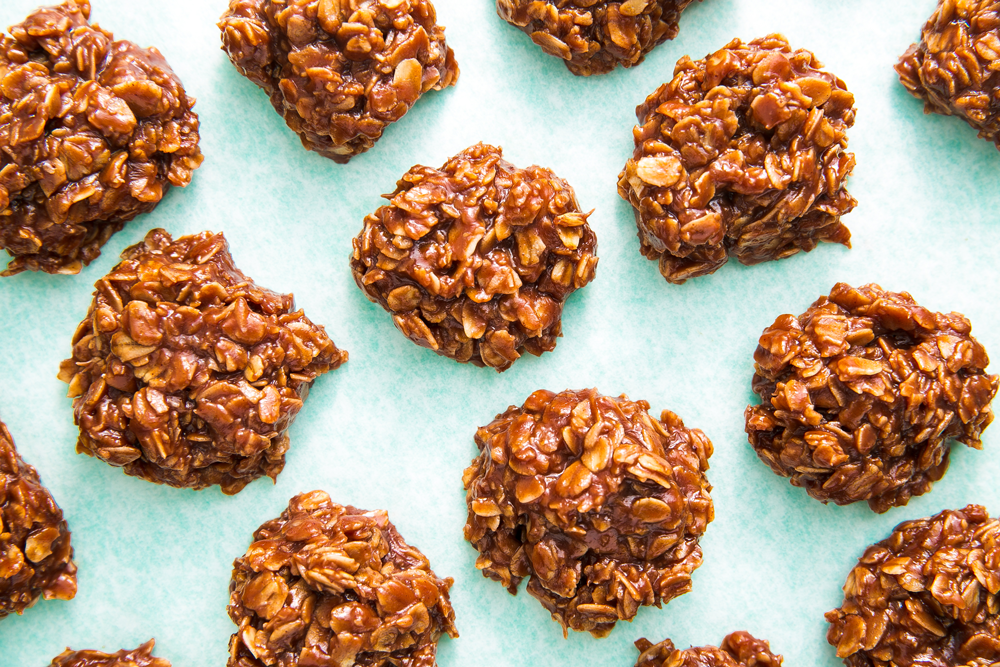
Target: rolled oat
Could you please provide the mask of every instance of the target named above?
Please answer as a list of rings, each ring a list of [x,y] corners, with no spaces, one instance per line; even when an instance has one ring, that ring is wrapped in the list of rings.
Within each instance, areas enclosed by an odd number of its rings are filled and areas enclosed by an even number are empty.
[[[458,637],[448,593],[454,580],[437,578],[423,553],[406,543],[383,511],[366,511],[334,504],[325,492],[315,491],[294,497],[279,518],[266,522],[254,534],[254,540],[245,555],[234,561],[229,616],[240,627],[231,640],[228,667],[307,667],[434,667],[437,642],[442,634]]]
[[[755,355],[753,386],[763,403],[746,409],[746,430],[757,455],[775,471],[823,502],[846,504],[864,500],[878,513],[907,503],[911,496],[924,494],[946,473],[951,439],[980,450],[980,434],[994,418],[990,404],[998,389],[998,377],[985,372],[989,359],[983,346],[971,336],[970,320],[958,313],[934,313],[918,305],[909,294],[888,292],[873,284],[856,289],[839,282],[828,297],[820,297],[802,316],[782,315],[762,333]]]
[[[171,663],[164,658],[152,657],[152,651],[155,644],[155,640],[151,640],[132,651],[121,650],[114,654],[109,654],[94,650],[73,651],[68,649],[53,660],[50,667],[171,667]]]
[[[323,328],[295,309],[293,296],[262,289],[235,267],[223,235],[208,232],[174,239],[162,229],[150,231],[144,242],[123,251],[122,262],[96,284],[95,295],[88,314],[74,334],[72,358],[63,362],[59,377],[68,384],[80,433],[77,450],[124,469],[127,474],[173,486],[199,489],[218,484],[225,494],[234,494],[263,474],[274,479],[282,469],[289,444],[287,432],[316,377],[339,367],[349,356],[334,345]]]
[[[459,69],[452,50],[446,44],[443,27],[437,25],[435,8],[430,0],[233,0],[218,24],[222,33],[223,47],[238,71],[268,93],[272,105],[299,137],[304,147],[342,164],[372,147],[389,124],[398,120],[429,90],[442,90],[458,81]]]
[[[88,22],[91,8],[89,0],[69,0],[60,6],[38,9],[0,38],[0,247],[14,258],[0,276],[9,276],[27,270],[74,274],[99,256],[102,246],[131,219],[154,208],[171,186],[186,186],[203,159],[199,146],[198,117],[192,110],[194,103],[158,49],[144,49],[126,40],[114,41],[112,34]]]
[[[839,78],[822,69],[822,64],[807,49],[792,50],[784,36],[772,35],[746,43],[737,39],[698,62],[686,56],[677,63],[673,80],[657,89],[635,111],[640,124],[633,129],[635,152],[619,176],[618,193],[633,206],[643,255],[659,263],[660,272],[669,282],[679,284],[692,277],[713,273],[732,257],[747,265],[784,258],[827,241],[850,245],[850,233],[840,219],[857,205],[844,186],[855,164],[854,154],[848,153],[846,131],[855,123],[854,97]]]
[[[76,567],[72,560],[73,554],[70,531],[62,513],[48,489],[43,486],[36,471],[19,456],[7,427],[0,421],[0,620],[12,613],[19,614],[42,598],[68,600],[74,597],[77,590]]]
[[[925,112],[959,116],[979,132],[979,137],[993,142],[1000,150],[1000,5],[994,0],[939,0],[937,8],[923,27],[919,44],[912,44],[895,67],[902,83],[913,95],[925,102]]]
[[[830,626],[827,638],[847,667],[988,667],[1000,661],[1000,600],[1000,520],[990,519],[985,508],[971,504],[962,510],[942,512],[931,518],[905,522],[897,526],[889,537],[868,548],[846,579],[843,606],[825,614]]]
[[[526,33],[546,53],[563,59],[567,68],[574,74],[585,76],[610,72],[618,65],[628,68],[640,64],[647,54],[665,41],[676,37],[681,13],[694,0],[496,0],[497,12],[501,18]]]
[[[480,453],[463,475],[469,510],[464,536],[480,553],[475,566],[514,595],[522,579],[528,578],[527,588],[563,627],[605,637],[619,620],[632,620],[641,605],[659,605],[691,590],[691,573],[703,562],[699,539],[715,516],[706,474],[713,445],[699,429],[687,429],[677,415],[665,410],[659,420],[650,417],[648,402],[601,396],[595,389],[559,392],[537,391],[519,408],[513,406],[475,434]]]
[[[401,178],[388,204],[366,218],[363,230],[355,240],[351,266],[356,282],[369,298],[390,313],[397,328],[415,343],[458,361],[505,371],[526,351],[536,355],[553,350],[560,335],[563,303],[570,294],[593,280],[598,262],[596,238],[578,204],[572,187],[549,170],[535,165],[522,170],[503,160],[502,149],[479,143],[449,160],[440,170],[417,165]]]
[[[720,647],[708,646],[678,650],[670,640],[666,639],[655,645],[644,638],[634,642],[641,654],[634,667],[781,667],[784,658],[771,652],[769,642],[757,639],[745,631],[731,633],[725,637]]]

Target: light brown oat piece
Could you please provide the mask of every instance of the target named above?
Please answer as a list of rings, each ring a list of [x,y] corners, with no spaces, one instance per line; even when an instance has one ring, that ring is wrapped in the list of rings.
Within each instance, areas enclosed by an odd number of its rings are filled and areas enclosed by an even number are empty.
[[[171,667],[171,663],[167,659],[151,656],[156,641],[151,639],[136,649],[131,651],[121,650],[114,654],[110,654],[94,650],[73,651],[69,649],[52,660],[50,667]]]
[[[77,591],[76,567],[72,560],[73,554],[70,531],[62,513],[48,489],[43,486],[36,471],[19,456],[7,427],[0,421],[0,620],[12,613],[19,614],[42,598],[68,600],[74,598]]]
[[[529,578],[527,588],[563,627],[605,637],[619,620],[632,620],[641,605],[659,605],[691,590],[691,573],[703,562],[699,539],[715,516],[706,472],[713,445],[699,429],[687,429],[677,415],[665,410],[659,420],[649,417],[649,403],[605,396],[593,389],[558,393],[537,390],[520,408],[513,406],[475,434],[480,453],[463,475],[469,510],[464,536],[479,552],[476,567],[515,594],[522,578]]]
[[[1000,661],[1000,542],[1000,520],[990,519],[985,508],[972,504],[962,510],[942,512],[934,517],[900,523],[888,538],[869,547],[846,579],[843,606],[825,614],[830,626],[827,638],[847,667],[990,667]]]
[[[993,142],[1000,150],[1000,4],[995,0],[939,0],[937,8],[923,27],[919,44],[912,44],[895,67],[902,83],[913,95],[925,102],[925,112],[959,116],[979,132],[979,137]]]
[[[655,645],[644,638],[634,642],[641,654],[634,667],[781,667],[784,658],[771,652],[769,642],[757,639],[745,631],[731,633],[725,637],[720,647],[708,646],[678,650],[669,638]]]
[[[619,177],[618,194],[633,205],[643,256],[658,261],[660,273],[672,284],[716,271],[732,256],[747,266],[814,249],[822,240],[850,246],[850,232],[840,221],[857,203],[846,190],[846,181],[855,164],[854,155],[847,152],[847,131],[855,122],[854,98],[841,79],[824,70],[812,52],[792,49],[782,35],[771,35],[745,43],[737,39],[702,60],[694,61],[686,56],[677,63],[673,79],[656,90],[635,110],[639,123],[633,130],[635,150]]]
[[[387,126],[407,113],[423,93],[454,85],[460,73],[452,50],[446,45],[444,28],[437,24],[435,8],[430,0],[232,0],[219,23],[224,49],[237,70],[269,94],[271,104],[300,138],[303,146],[341,164],[373,147]]]
[[[69,0],[61,5],[38,9],[0,38],[0,247],[14,258],[0,276],[10,276],[26,270],[73,274],[99,256],[101,247],[131,219],[156,207],[171,186],[186,186],[203,159],[199,146],[198,117],[192,110],[195,100],[187,96],[181,83],[158,50],[119,40],[89,21],[90,0]]]
[[[240,627],[231,640],[228,667],[327,667],[434,667],[437,643],[442,634],[458,637],[448,593],[454,580],[437,578],[423,553],[406,543],[383,511],[366,511],[334,504],[325,492],[315,491],[293,497],[286,512],[259,527],[246,554],[234,561],[229,616]]]
[[[172,486],[199,489],[218,484],[225,494],[234,494],[263,474],[275,479],[282,469],[289,444],[287,431],[304,402],[313,380],[347,361],[347,353],[338,349],[324,331],[294,307],[293,295],[276,293],[259,287],[235,267],[224,236],[208,232],[174,239],[162,229],[150,231],[144,242],[125,250],[120,264],[97,283],[91,309],[74,334],[72,358],[63,362],[59,377],[68,384],[80,433],[76,450],[123,468],[127,474]]]
[[[354,239],[351,266],[356,282],[369,299],[390,312],[397,328],[412,341],[451,359],[505,371],[526,351],[537,356],[554,349],[561,332],[562,308],[567,296],[595,279],[597,240],[578,204],[572,187],[549,170],[535,165],[521,170],[503,159],[502,149],[480,143],[451,158],[440,170],[417,165],[403,176],[389,202],[367,217],[359,237]]]
[[[546,53],[562,59],[573,74],[585,76],[610,72],[618,65],[628,68],[640,64],[649,52],[665,41],[676,37],[681,13],[694,0],[496,0],[498,16],[528,35]]]
[[[828,297],[821,297],[802,316],[782,315],[762,333],[755,355],[755,371],[752,386],[763,402],[745,409],[746,430],[757,455],[774,470],[821,501],[845,504],[865,500],[876,513],[906,504],[911,496],[924,494],[946,473],[951,439],[980,450],[980,434],[994,419],[990,404],[998,389],[998,377],[984,372],[990,361],[983,346],[971,336],[970,320],[958,313],[934,313],[918,305],[908,293],[888,292],[873,284],[856,289],[839,282]]]

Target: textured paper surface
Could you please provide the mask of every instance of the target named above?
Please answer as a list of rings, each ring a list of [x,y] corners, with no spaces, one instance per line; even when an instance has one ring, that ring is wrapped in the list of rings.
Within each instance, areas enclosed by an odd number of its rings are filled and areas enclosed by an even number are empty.
[[[278,514],[295,493],[322,487],[341,503],[387,510],[406,539],[426,552],[437,574],[456,578],[452,593],[461,639],[440,642],[440,666],[632,666],[635,638],[672,638],[679,646],[716,644],[731,630],[745,629],[770,640],[791,666],[840,664],[825,640],[824,612],[839,605],[843,580],[861,551],[901,521],[976,502],[1000,513],[1000,425],[986,431],[984,451],[953,449],[951,469],[931,493],[878,517],[865,506],[825,507],[770,472],[755,456],[743,432],[756,338],[779,313],[799,313],[839,280],[909,291],[927,308],[965,312],[988,351],[1000,356],[1000,320],[996,308],[1000,153],[957,119],[927,115],[897,82],[892,66],[934,8],[934,0],[706,0],[685,12],[678,39],[660,47],[639,67],[589,79],[577,78],[496,16],[492,0],[435,0],[463,73],[456,88],[429,94],[368,153],[344,167],[305,151],[253,84],[241,78],[222,53],[216,23],[226,0],[94,0],[94,19],[118,37],[160,48],[198,102],[205,162],[188,189],[173,189],[155,212],[131,223],[106,246],[102,257],[77,277],[24,274],[0,281],[0,416],[67,514],[79,567],[79,594],[73,602],[42,602],[22,616],[0,621],[0,666],[43,666],[66,646],[115,650],[157,637],[157,652],[179,667],[224,666],[232,625],[225,612],[231,562],[245,550],[255,527]],[[65,387],[55,377],[76,325],[87,311],[92,285],[114,265],[120,252],[159,225],[176,234],[224,230],[238,265],[263,286],[295,293],[299,305],[352,355],[347,365],[318,381],[291,433],[292,447],[278,484],[260,480],[235,497],[154,486],[73,451],[76,435]],[[705,563],[695,574],[693,591],[661,609],[645,608],[602,641],[576,633],[568,638],[525,591],[514,597],[475,571],[475,551],[461,539],[466,510],[460,474],[475,453],[474,430],[539,388],[558,390],[589,386],[670,409],[707,433],[716,446],[710,473],[717,516],[703,540]],[[668,78],[680,56],[702,57],[737,36],[750,39],[776,30],[815,53],[857,96],[858,116],[849,138],[858,164],[849,188],[861,204],[844,220],[853,232],[853,250],[830,244],[781,262],[747,268],[734,264],[680,287],[668,285],[640,254],[631,210],[616,194],[616,176],[631,152],[635,105]],[[504,374],[454,363],[407,342],[353,284],[348,265],[351,238],[401,174],[416,162],[435,166],[479,139],[501,145],[515,165],[544,164],[573,184],[600,240],[597,281],[569,299],[559,348],[541,358],[526,357]],[[0,26],[19,22],[37,0],[2,0]]]

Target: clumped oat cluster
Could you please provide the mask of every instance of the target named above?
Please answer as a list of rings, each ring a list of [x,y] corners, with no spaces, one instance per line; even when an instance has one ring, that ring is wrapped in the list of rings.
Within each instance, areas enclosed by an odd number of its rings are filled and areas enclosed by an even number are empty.
[[[47,488],[43,486],[36,471],[19,456],[7,427],[0,421],[0,620],[12,613],[19,614],[42,598],[68,600],[74,597],[77,590],[76,567],[72,560],[71,535],[62,512]]]
[[[558,393],[537,390],[520,408],[512,407],[476,433],[475,440],[480,452],[464,475],[469,513],[464,535],[480,553],[476,567],[515,594],[522,578],[529,578],[527,588],[564,628],[589,632],[598,637],[608,635],[618,620],[632,620],[639,606],[661,604],[691,590],[690,574],[703,562],[699,539],[715,516],[706,474],[713,445],[699,429],[686,429],[678,416],[665,410],[658,421],[648,415],[649,403],[603,396],[592,389]]]
[[[545,52],[564,60],[566,66],[573,74],[585,76],[610,72],[618,65],[628,68],[639,64],[655,47],[676,36],[681,13],[694,0],[497,0],[497,11],[500,17],[523,31]]]
[[[389,124],[401,118],[424,92],[446,88],[456,82],[460,72],[452,50],[446,44],[443,28],[436,23],[436,11],[430,0],[233,0],[219,23],[225,52],[240,72],[269,94],[272,106],[300,138],[304,147],[342,164],[372,147]]]
[[[922,29],[920,42],[909,47],[896,66],[901,82],[912,94],[925,102],[925,112],[959,116],[979,132],[979,137],[993,142],[1000,150],[1000,5],[994,0],[939,0],[937,8]]]
[[[197,117],[179,79],[156,48],[143,49],[128,41],[115,41],[111,33],[89,24],[90,0],[70,0],[60,6],[38,9],[0,38],[0,247],[14,258],[1,275],[8,276],[27,270],[74,274],[99,256],[101,247],[132,218],[155,208],[171,185],[186,186],[201,161]]]
[[[152,656],[152,651],[155,644],[155,640],[151,640],[132,651],[121,650],[113,654],[93,650],[73,651],[68,649],[53,660],[50,667],[171,667],[171,663],[166,659]]]
[[[316,491],[295,496],[281,516],[260,526],[246,554],[234,562],[229,614],[239,628],[230,643],[229,667],[259,667],[278,665],[285,667],[434,667],[438,639],[442,634],[457,637],[448,591],[454,581],[436,577],[425,555],[405,542],[383,511],[368,512],[335,504],[325,492]]]
[[[781,667],[784,658],[771,652],[769,642],[757,639],[745,631],[731,633],[725,637],[720,647],[708,646],[678,650],[669,638],[655,645],[645,639],[637,640],[634,645],[642,652],[634,667]]]
[[[911,496],[925,494],[947,469],[951,439],[979,450],[981,433],[994,418],[990,404],[998,389],[998,377],[984,373],[989,361],[984,347],[972,337],[969,319],[958,313],[934,313],[918,305],[909,294],[888,292],[873,284],[856,289],[839,282],[828,297],[821,297],[802,316],[782,315],[762,333],[756,353],[753,388],[763,403],[746,409],[746,429],[756,453],[775,471],[823,502],[846,504],[864,500],[878,513],[907,503]]]
[[[223,235],[206,232],[173,240],[164,230],[151,230],[144,242],[125,250],[120,264],[98,282],[89,312],[74,334],[72,358],[63,362],[59,378],[68,382],[80,435],[77,450],[123,468],[127,474],[173,486],[199,489],[218,484],[224,493],[235,494],[260,475],[275,478],[282,469],[289,444],[287,429],[300,409],[314,379],[346,362],[348,354],[338,349],[323,330],[294,308],[294,297],[260,288],[235,267]]]
[[[746,43],[737,39],[703,60],[694,61],[686,56],[677,63],[673,80],[660,87],[637,108],[638,125],[633,130],[635,150],[619,178],[618,193],[633,205],[643,256],[658,261],[661,274],[671,283],[681,283],[690,278],[712,273],[733,257],[747,265],[784,258],[827,241],[849,245],[850,233],[840,219],[857,205],[844,186],[855,164],[854,154],[848,153],[846,132],[855,122],[854,98],[839,78],[822,69],[822,64],[807,49],[792,50],[784,36],[772,35]]]
[[[889,537],[868,548],[848,576],[844,589],[845,597],[842,607],[825,614],[830,626],[827,638],[848,667],[987,667],[1000,661],[1000,544],[1000,520],[990,519],[985,508],[971,504],[962,510],[943,512],[931,518],[905,522],[897,526]]]
[[[570,294],[595,279],[597,241],[570,185],[547,169],[535,165],[522,170],[502,159],[502,149],[479,143],[449,160],[440,170],[417,165],[401,178],[388,203],[366,218],[362,232],[355,240],[351,266],[356,282],[369,298],[391,313],[396,327],[415,343],[456,360],[505,371],[526,351],[536,355],[553,350],[560,335],[563,303]]]

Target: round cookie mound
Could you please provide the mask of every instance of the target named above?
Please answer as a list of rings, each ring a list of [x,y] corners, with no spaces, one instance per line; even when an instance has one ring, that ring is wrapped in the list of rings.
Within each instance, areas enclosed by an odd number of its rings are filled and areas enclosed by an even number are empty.
[[[732,632],[725,637],[720,647],[708,646],[677,650],[671,640],[667,639],[655,645],[644,638],[634,642],[641,654],[634,667],[781,667],[784,658],[771,652],[769,642],[757,639],[745,631]]]
[[[580,210],[572,187],[549,170],[534,165],[522,170],[503,160],[502,149],[479,143],[449,160],[440,170],[417,165],[401,178],[388,204],[366,218],[363,230],[355,240],[351,266],[356,282],[369,298],[391,313],[396,327],[415,343],[455,360],[506,371],[525,349],[536,356],[554,349],[561,332],[562,306],[568,295],[592,281],[595,275],[597,239]]]
[[[979,132],[979,137],[993,142],[1000,150],[1000,8],[995,0],[939,0],[937,8],[922,29],[920,43],[911,45],[895,67],[902,83],[913,95],[925,102],[925,112],[959,116]]]
[[[943,512],[931,518],[905,522],[897,526],[889,538],[870,546],[846,579],[843,606],[825,614],[830,626],[827,638],[847,667],[987,667],[1000,661],[1000,612],[997,595],[1000,591],[1000,520],[990,519],[985,508],[971,504],[962,510]]]
[[[304,147],[342,164],[372,147],[389,124],[398,120],[429,90],[441,90],[457,82],[459,71],[453,52],[446,44],[443,28],[436,23],[436,11],[430,0],[233,0],[218,24],[222,34],[223,48],[238,71],[268,93],[272,105],[299,137]]]
[[[71,0],[60,6],[38,9],[0,38],[0,247],[14,257],[2,275],[7,276],[27,270],[74,274],[99,256],[101,247],[132,218],[155,208],[171,185],[186,186],[203,159],[199,148],[198,119],[181,83],[158,50],[112,39],[111,33],[89,24],[90,1]]]
[[[563,59],[567,68],[574,74],[584,76],[610,72],[618,65],[628,68],[639,64],[655,47],[676,36],[681,13],[694,0],[497,0],[497,11],[500,17],[525,32],[546,53]]]
[[[846,130],[855,123],[854,98],[839,78],[821,69],[822,65],[809,50],[792,50],[783,35],[772,35],[746,43],[736,40],[702,60],[692,61],[687,55],[676,64],[673,80],[659,88],[635,110],[639,123],[633,130],[635,150],[619,177],[618,193],[633,206],[643,255],[659,262],[660,272],[669,282],[679,284],[690,278],[715,272],[732,256],[747,265],[784,258],[828,240],[850,246],[850,233],[840,219],[857,205],[844,186],[855,164],[854,155],[847,152]]]
[[[76,567],[72,560],[71,536],[62,511],[47,488],[43,486],[36,471],[19,456],[10,433],[4,423],[0,421],[0,620],[12,613],[20,614],[35,603],[39,598],[68,600],[74,598],[77,591]]]
[[[171,663],[165,659],[152,656],[152,651],[155,644],[155,640],[151,640],[132,651],[121,650],[114,654],[110,654],[94,650],[73,651],[68,649],[53,660],[50,667],[171,667]]]
[[[292,498],[286,511],[257,530],[247,553],[234,562],[228,615],[240,627],[231,640],[228,667],[335,665],[342,667],[434,667],[438,639],[442,634],[457,637],[448,591],[454,580],[437,578],[423,553],[406,543],[383,511],[368,512],[335,504],[325,492],[315,491]]]
[[[659,421],[648,416],[649,403],[603,396],[592,389],[555,393],[542,390],[531,395],[520,409],[513,406],[475,434],[480,453],[464,474],[469,512],[464,535],[480,553],[476,565],[486,576],[502,583],[514,595],[522,578],[529,578],[527,588],[563,627],[605,637],[619,620],[632,620],[640,605],[659,605],[691,590],[691,574],[703,561],[698,540],[715,516],[706,472],[713,445],[699,429],[687,429],[676,415],[665,410]]]
[[[751,384],[763,403],[746,408],[746,430],[757,455],[774,470],[821,501],[845,504],[865,500],[876,513],[906,504],[911,496],[924,494],[946,473],[951,439],[979,450],[981,434],[994,418],[990,404],[998,389],[998,377],[984,373],[989,361],[984,347],[972,337],[969,319],[958,313],[933,313],[918,305],[909,294],[888,292],[873,284],[856,289],[839,282],[828,297],[821,297],[802,316],[783,315],[762,333],[754,358],[756,371]]]
[[[74,334],[72,358],[63,362],[59,378],[68,383],[80,436],[76,450],[124,468],[125,473],[172,486],[199,489],[218,484],[225,494],[234,494],[263,474],[274,479],[282,469],[289,444],[287,430],[303,404],[313,379],[345,363],[348,355],[335,346],[323,329],[294,308],[294,297],[260,288],[235,267],[223,235],[206,232],[173,240],[164,230],[151,230],[144,242],[123,251],[122,262],[96,284],[95,295],[88,314]]]

